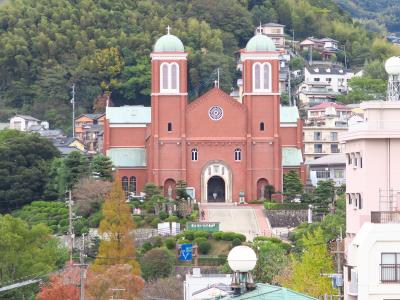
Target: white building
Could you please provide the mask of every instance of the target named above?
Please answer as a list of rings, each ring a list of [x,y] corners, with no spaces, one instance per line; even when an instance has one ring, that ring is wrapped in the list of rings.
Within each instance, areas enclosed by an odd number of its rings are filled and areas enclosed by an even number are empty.
[[[343,68],[342,66],[334,64],[328,64],[314,63],[311,65],[306,65],[304,71],[304,77],[305,75],[304,83],[325,83],[329,85],[329,89],[336,93],[346,93],[348,90],[348,82],[353,76],[354,78],[354,73],[350,71]]]
[[[43,130],[49,129],[49,125],[48,122],[44,121],[43,122],[31,116],[27,115],[16,115],[10,119],[10,123],[9,128],[11,129],[15,129],[21,131],[37,131],[40,129],[45,129]]]
[[[330,154],[320,158],[306,162],[306,166],[308,167],[308,176],[313,186],[317,186],[319,181],[331,180],[335,182],[335,186],[340,186],[346,183],[345,171],[346,167],[346,158],[344,154],[340,153],[341,154]]]

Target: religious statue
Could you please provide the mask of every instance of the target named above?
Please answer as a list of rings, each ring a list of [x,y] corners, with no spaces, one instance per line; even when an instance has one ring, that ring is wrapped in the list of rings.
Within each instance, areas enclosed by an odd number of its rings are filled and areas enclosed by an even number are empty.
[[[171,185],[169,185],[167,190],[168,196],[168,200],[172,200],[172,189]]]
[[[218,194],[215,192],[211,195],[213,195],[213,199],[216,200]]]

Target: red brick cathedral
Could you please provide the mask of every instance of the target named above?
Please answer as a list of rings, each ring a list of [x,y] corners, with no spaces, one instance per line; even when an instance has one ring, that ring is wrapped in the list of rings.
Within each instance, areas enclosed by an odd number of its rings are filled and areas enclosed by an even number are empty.
[[[296,107],[280,107],[279,83],[280,52],[276,50],[273,41],[265,35],[257,34],[250,39],[240,56],[243,74],[240,96],[236,100],[216,86],[189,104],[188,97],[187,54],[181,41],[178,37],[168,33],[157,40],[151,55],[151,107],[135,106],[107,107],[104,136],[104,151],[112,160],[125,191],[138,195],[143,189],[145,183],[152,182],[163,188],[165,196],[173,198],[175,194],[175,187],[178,180],[186,180],[189,194],[200,202],[234,202],[255,200],[266,197],[265,190],[266,185],[273,185],[276,191],[282,191],[282,174],[289,170],[297,170],[304,181],[304,173],[302,151],[302,124]]]

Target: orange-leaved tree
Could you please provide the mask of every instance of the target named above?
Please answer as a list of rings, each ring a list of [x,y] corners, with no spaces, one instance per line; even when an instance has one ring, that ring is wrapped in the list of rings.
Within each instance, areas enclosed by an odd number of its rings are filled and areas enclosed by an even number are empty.
[[[101,237],[101,240],[98,254],[92,266],[93,271],[99,271],[103,266],[107,266],[121,264],[127,264],[132,266],[132,274],[136,275],[140,275],[140,268],[135,256],[134,237],[133,233],[134,225],[131,213],[130,208],[126,202],[120,181],[116,179],[109,194],[105,199],[102,210],[103,218],[99,227],[99,233]]]

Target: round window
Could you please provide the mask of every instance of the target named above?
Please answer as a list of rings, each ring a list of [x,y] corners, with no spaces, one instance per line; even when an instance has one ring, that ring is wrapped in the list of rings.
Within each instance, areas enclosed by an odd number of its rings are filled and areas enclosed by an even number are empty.
[[[209,116],[212,120],[217,121],[221,119],[222,119],[223,115],[223,109],[221,107],[217,106],[212,106],[209,110]]]

